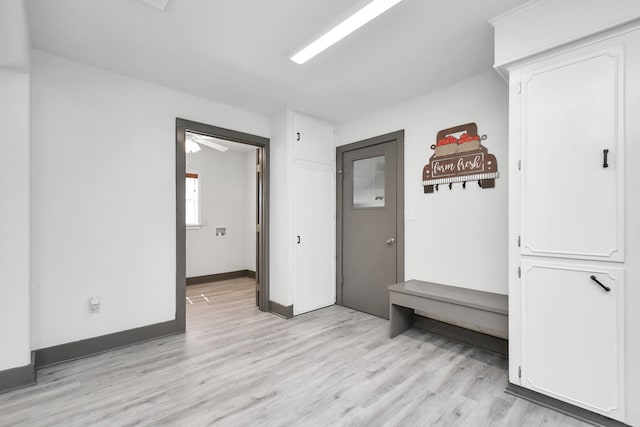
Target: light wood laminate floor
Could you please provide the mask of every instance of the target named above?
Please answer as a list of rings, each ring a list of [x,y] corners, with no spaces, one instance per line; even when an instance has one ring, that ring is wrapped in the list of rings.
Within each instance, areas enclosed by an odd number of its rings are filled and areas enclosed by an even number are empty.
[[[286,320],[260,311],[255,307],[254,282],[248,278],[188,287],[187,294],[193,304],[187,303],[187,333],[149,342],[40,370],[37,385],[0,395],[0,426],[122,426],[147,425],[204,426],[519,426],[581,426],[585,423],[503,393],[507,378],[507,361],[502,357],[413,329],[393,339],[388,339],[388,321],[339,306],[334,306]]]

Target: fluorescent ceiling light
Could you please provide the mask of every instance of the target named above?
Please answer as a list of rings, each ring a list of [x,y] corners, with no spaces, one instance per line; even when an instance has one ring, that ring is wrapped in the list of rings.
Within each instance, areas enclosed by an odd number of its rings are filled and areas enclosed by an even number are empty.
[[[289,58],[300,65],[304,63],[348,35],[386,11],[398,3],[403,0],[374,0],[359,10],[297,53]]]

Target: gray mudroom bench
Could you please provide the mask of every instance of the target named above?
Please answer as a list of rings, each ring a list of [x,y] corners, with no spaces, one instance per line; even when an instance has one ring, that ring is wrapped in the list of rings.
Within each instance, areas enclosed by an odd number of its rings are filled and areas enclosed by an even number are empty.
[[[451,319],[456,323],[467,325],[463,328],[452,326],[457,329],[468,329],[477,333],[488,335],[488,339],[502,339],[506,343],[505,339],[508,335],[508,297],[505,295],[415,280],[410,280],[389,286],[390,310],[390,337],[392,338],[408,330],[413,325],[415,309],[437,318]]]

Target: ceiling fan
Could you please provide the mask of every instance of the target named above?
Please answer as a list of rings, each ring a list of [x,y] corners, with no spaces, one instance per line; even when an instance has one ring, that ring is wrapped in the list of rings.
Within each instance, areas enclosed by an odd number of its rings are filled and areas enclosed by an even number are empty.
[[[193,153],[198,151],[201,149],[200,145],[210,148],[214,149],[221,152],[226,152],[230,148],[215,141],[223,142],[222,140],[212,137],[194,134],[192,133],[186,133],[185,152],[189,153]]]

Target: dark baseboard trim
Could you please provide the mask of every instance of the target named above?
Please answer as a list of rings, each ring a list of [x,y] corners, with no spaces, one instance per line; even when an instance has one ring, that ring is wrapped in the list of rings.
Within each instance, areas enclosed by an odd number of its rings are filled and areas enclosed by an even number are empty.
[[[186,286],[195,285],[208,283],[235,279],[244,277],[255,278],[256,273],[254,271],[246,270],[240,270],[238,271],[228,272],[209,275],[192,277],[186,278]]]
[[[0,393],[8,392],[14,390],[36,384],[35,352],[31,352],[31,363],[25,366],[14,368],[2,371],[0,371]]]
[[[475,346],[484,350],[492,352],[503,356],[508,357],[508,340],[485,334],[475,331],[414,314],[412,326],[425,331],[451,339]]]
[[[284,318],[289,319],[293,317],[293,305],[285,306],[273,301],[269,301],[269,311]]]
[[[35,353],[35,368],[40,368],[57,364],[93,355],[140,343],[167,336],[185,332],[185,326],[176,320],[164,322],[105,335],[36,350]]]
[[[519,386],[509,382],[505,390],[506,393],[529,401],[572,417],[582,421],[596,426],[607,427],[630,427],[623,423],[601,415],[542,394]]]

